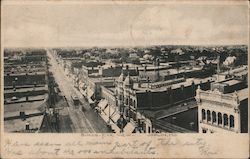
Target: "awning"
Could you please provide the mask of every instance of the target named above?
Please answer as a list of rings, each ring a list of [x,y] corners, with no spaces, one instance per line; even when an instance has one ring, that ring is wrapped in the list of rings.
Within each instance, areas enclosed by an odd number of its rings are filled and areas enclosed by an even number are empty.
[[[98,108],[99,107],[102,109],[100,110],[105,110],[106,106],[107,108],[108,102],[106,99],[102,99],[98,104]]]
[[[112,130],[116,131],[114,132],[116,133],[120,133],[121,130],[120,129],[116,124],[112,124],[111,126]]]
[[[88,102],[91,104],[95,103],[92,98],[94,94],[95,93],[91,90],[88,90],[87,94],[88,92],[87,96],[88,94]]]
[[[134,131],[135,127],[130,121],[129,124],[128,122],[124,129],[124,132],[127,133],[132,133]]]
[[[100,114],[100,115],[106,123],[109,121],[109,116],[103,113]]]
[[[146,118],[142,113],[138,112],[137,111],[136,118],[141,120],[145,120]]]
[[[93,91],[89,89],[87,93],[88,93],[88,98],[90,98],[94,95],[94,91]]]
[[[79,89],[81,94],[86,97],[87,95],[87,91],[80,88]]]
[[[82,88],[86,85],[82,82],[79,82],[79,87]]]
[[[91,104],[94,104],[95,102],[90,98],[88,98],[88,102]]]
[[[115,110],[112,106],[108,105],[104,111],[106,114],[111,116],[115,111]],[[109,113],[109,111],[110,111],[110,112]]]
[[[116,110],[112,116],[111,115],[111,119],[112,119],[114,123],[118,123],[117,122],[120,117],[120,113],[117,111]]]
[[[80,79],[77,77],[76,76],[75,81],[78,81]]]

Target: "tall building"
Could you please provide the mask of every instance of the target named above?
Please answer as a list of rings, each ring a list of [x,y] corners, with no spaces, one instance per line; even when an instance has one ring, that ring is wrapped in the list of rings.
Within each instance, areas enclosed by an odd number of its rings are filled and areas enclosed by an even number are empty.
[[[128,74],[125,79],[123,72],[122,72],[117,82],[116,92],[118,97],[118,99],[117,101],[120,112],[125,116],[127,121],[136,121],[136,100],[136,95],[135,97],[136,92],[133,88],[133,81],[128,72]]]
[[[121,116],[125,119],[127,124],[124,128],[124,132],[126,132],[126,129],[130,129],[134,132],[151,133],[152,131],[152,125],[151,121],[142,114],[139,112],[137,112],[137,103],[136,90],[133,88],[134,82],[131,76],[130,76],[129,72],[127,72],[127,76],[125,78],[123,71],[122,72],[116,83],[115,92],[117,99],[117,105]]]
[[[198,105],[198,110],[199,132],[202,133],[247,133],[248,131],[248,89],[246,83],[242,81],[234,79],[227,79],[223,81],[217,82],[211,84],[211,90],[205,91],[200,89],[200,86],[196,91],[196,98]]]

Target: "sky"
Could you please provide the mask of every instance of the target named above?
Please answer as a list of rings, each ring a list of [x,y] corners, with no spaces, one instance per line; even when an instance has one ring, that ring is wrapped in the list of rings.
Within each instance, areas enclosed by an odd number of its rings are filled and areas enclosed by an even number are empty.
[[[3,3],[2,10],[2,33],[4,46],[13,47],[29,46],[36,47],[54,47],[109,46],[168,45],[176,44],[185,45],[213,45],[248,44],[248,6],[244,4],[231,5],[219,4],[220,5],[200,3],[195,5],[187,3],[160,3],[146,4],[142,2],[134,4],[122,3],[118,4],[114,3],[100,4],[77,3],[73,4],[67,3],[52,3],[48,4],[44,3],[29,3],[13,4]]]

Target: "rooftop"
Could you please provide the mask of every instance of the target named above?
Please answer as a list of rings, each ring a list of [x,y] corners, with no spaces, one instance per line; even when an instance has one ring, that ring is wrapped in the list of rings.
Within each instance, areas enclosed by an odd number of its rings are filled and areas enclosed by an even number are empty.
[[[248,99],[249,93],[248,88],[247,88],[237,91],[239,98],[240,101],[244,101],[242,100]]]
[[[46,74],[45,69],[44,71],[40,71],[38,72],[34,71],[26,72],[18,72],[10,73],[12,72],[5,72],[5,76],[7,76],[7,73],[10,75],[8,76],[25,76],[26,74],[31,75],[45,75]]]
[[[247,74],[248,72],[248,66],[244,66],[246,65],[236,68],[232,69],[234,70],[230,70],[230,74],[235,74],[233,75],[238,74]],[[226,72],[222,72],[221,74],[228,74],[228,71],[224,71]]]
[[[37,131],[40,127],[42,123],[43,119],[44,116],[42,115],[38,116],[36,116],[28,118],[25,120],[24,121],[20,119],[8,120],[4,121],[4,126],[5,132],[17,132],[24,131],[25,129],[26,123],[30,123],[29,124],[30,129],[37,129]]]
[[[222,83],[224,83],[229,85],[230,86],[240,83],[241,83],[241,81],[233,79],[231,80],[229,80]]]
[[[181,68],[178,70],[174,68],[163,70],[159,70],[159,73],[162,75],[167,75],[165,76],[169,75],[172,75],[180,73],[189,72],[200,70],[202,70],[202,67],[198,68]],[[155,73],[154,69],[153,71],[146,71],[146,74],[150,75],[155,74]]]
[[[120,68],[122,67],[117,64],[111,63],[104,63],[106,64],[101,66],[103,69],[107,69],[112,67],[115,68]]]
[[[96,78],[90,78],[90,82],[91,81],[95,83],[102,82],[110,82],[114,81],[118,79],[118,77],[105,77],[99,78],[100,77]]]
[[[4,115],[5,119],[7,117],[19,116],[20,111],[25,111],[25,114],[29,115],[30,114],[39,113],[43,111],[45,104],[45,102],[43,101],[36,101],[32,102],[28,102],[16,103],[4,105]]]
[[[201,82],[203,83],[209,81],[207,80],[213,81],[214,79],[210,77],[202,79],[196,78],[190,78],[186,79],[186,81],[174,84],[167,86],[165,86],[157,88],[148,88],[148,83],[142,83],[140,88],[138,85],[138,83],[135,83],[133,87],[135,89],[141,91],[151,90],[152,91],[165,91],[167,88],[172,87],[170,88],[175,89],[181,87],[182,84],[185,87],[191,85],[193,81],[195,84],[199,84]],[[157,83],[159,83],[158,81]]]
[[[245,70],[244,70],[240,72],[233,74],[236,76],[240,76],[249,74],[248,73],[248,69],[247,69]]]
[[[112,92],[114,93],[115,91],[115,87],[109,87],[108,89]]]
[[[4,90],[4,94],[7,93],[11,93],[22,92],[35,91],[48,90],[48,89],[47,85],[45,85],[41,87],[37,87],[25,88],[18,88],[14,91],[13,89],[8,89]]]

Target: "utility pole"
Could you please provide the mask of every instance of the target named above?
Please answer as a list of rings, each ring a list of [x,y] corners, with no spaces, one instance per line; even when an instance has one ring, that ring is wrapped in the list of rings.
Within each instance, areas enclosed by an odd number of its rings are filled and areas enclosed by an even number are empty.
[[[218,55],[217,58],[217,81],[219,81],[219,77],[220,69],[220,55]]]
[[[128,121],[130,121],[130,91],[129,89],[128,96]]]
[[[217,58],[217,73],[220,73],[220,55],[218,55]]]
[[[109,107],[109,116],[108,114],[109,117],[108,124],[110,127],[110,105],[108,105]]]

